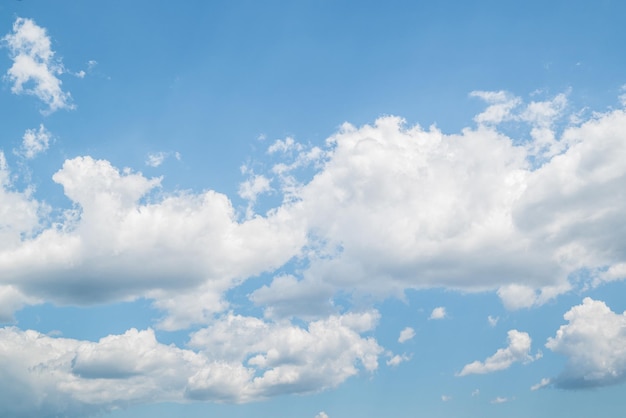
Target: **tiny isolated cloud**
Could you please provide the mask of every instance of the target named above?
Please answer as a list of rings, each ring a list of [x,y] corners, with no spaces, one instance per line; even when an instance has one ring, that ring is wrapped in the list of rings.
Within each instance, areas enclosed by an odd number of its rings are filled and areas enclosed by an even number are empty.
[[[60,59],[55,58],[55,53],[51,47],[51,41],[45,29],[39,26],[31,19],[18,17],[13,24],[13,31],[2,38],[4,44],[9,50],[13,63],[7,72],[6,78],[12,82],[11,92],[15,94],[28,94],[36,97],[49,107],[41,113],[48,114],[60,109],[74,109],[70,94],[62,89],[62,83],[58,76],[64,73],[64,68]]]
[[[430,320],[438,320],[443,319],[447,317],[447,312],[445,307],[437,307],[435,308],[434,308],[429,317]]]
[[[173,152],[167,152],[159,151],[161,152],[149,153],[145,161],[145,164],[151,167],[158,167],[163,164],[163,163],[168,157],[173,156],[176,160],[180,161],[181,157],[178,152],[171,153]]]
[[[327,414],[323,411],[319,413],[314,417],[317,418],[329,418],[329,415]]]
[[[441,398],[442,402],[448,402],[452,400],[452,396],[448,395],[441,395]]]
[[[615,313],[602,301],[595,300],[588,297],[583,300],[582,304],[572,307],[563,317],[569,323],[560,327],[555,336],[548,339],[546,347],[556,353],[564,355],[568,359],[564,370],[560,375],[549,382],[560,388],[569,389],[581,389],[605,386],[620,383],[626,380],[626,312],[621,314]]]
[[[547,387],[552,384],[552,379],[548,378],[542,378],[541,381],[536,384],[532,385],[530,388],[531,391],[534,391]]]
[[[52,137],[49,131],[45,128],[43,124],[40,124],[39,129],[27,129],[23,135],[21,148],[18,152],[19,154],[28,159],[32,159],[38,154],[44,152],[49,148],[49,144]]]
[[[405,327],[400,333],[398,340],[399,343],[403,343],[410,340],[414,338],[415,334],[415,333],[414,329],[410,327]]]
[[[500,404],[509,402],[515,399],[513,398],[501,397],[499,396],[490,401],[491,404]]]
[[[487,318],[488,323],[491,327],[495,327],[497,324],[499,320],[499,317],[496,316],[494,317],[490,315]]]
[[[534,356],[530,356],[531,343],[531,339],[528,333],[513,329],[508,332],[508,346],[497,350],[495,354],[489,357],[483,362],[479,361],[475,361],[464,366],[461,372],[456,375],[460,376],[464,376],[472,374],[484,374],[502,370],[509,368],[515,362],[528,363],[533,361],[541,357],[541,352]]]

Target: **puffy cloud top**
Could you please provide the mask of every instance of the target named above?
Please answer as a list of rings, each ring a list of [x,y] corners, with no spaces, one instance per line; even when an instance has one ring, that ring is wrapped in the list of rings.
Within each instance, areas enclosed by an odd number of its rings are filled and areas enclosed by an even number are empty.
[[[562,374],[551,382],[557,386],[564,388],[582,388],[603,386],[622,382],[626,377],[626,312],[619,314],[612,312],[604,302],[586,297],[582,304],[573,307],[563,316],[569,323],[561,326],[554,337],[548,339],[546,347],[555,352],[565,355],[568,359],[566,367]]]

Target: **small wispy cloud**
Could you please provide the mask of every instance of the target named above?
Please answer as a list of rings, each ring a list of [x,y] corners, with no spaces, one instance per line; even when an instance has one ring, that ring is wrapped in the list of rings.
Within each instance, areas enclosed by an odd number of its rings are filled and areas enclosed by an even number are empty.
[[[402,363],[407,361],[411,359],[411,356],[406,354],[398,355],[393,355],[389,352],[390,359],[386,361],[387,366],[396,367]]]
[[[515,330],[508,331],[508,346],[497,350],[495,354],[489,357],[483,362],[475,361],[464,366],[461,372],[456,375],[463,376],[471,374],[484,374],[506,369],[516,362],[529,363],[541,357],[541,352],[534,356],[530,356],[531,343],[532,341],[528,333],[522,332]]]
[[[530,387],[531,391],[535,391],[543,388],[549,386],[552,382],[552,380],[548,378],[542,378],[540,382]]]
[[[49,148],[49,144],[52,137],[49,131],[45,128],[43,124],[40,124],[39,129],[27,129],[23,135],[21,148],[17,153],[28,159],[32,159],[38,154],[45,151]]]
[[[514,400],[514,398],[500,397],[496,397],[495,399],[491,400],[490,404],[500,404],[509,402],[513,400]]]
[[[47,105],[48,109],[41,113],[48,114],[60,109],[74,109],[70,93],[62,91],[62,82],[57,76],[64,73],[64,68],[60,60],[54,57],[55,53],[51,48],[51,41],[47,34],[45,29],[39,26],[32,19],[17,18],[13,25],[13,31],[2,38],[4,46],[8,48],[13,62],[6,75],[7,79],[13,83],[11,90],[13,94],[28,94],[36,97]]]
[[[146,159],[145,164],[151,167],[158,167],[169,157],[173,155],[176,160],[181,161],[181,156],[179,152],[158,152],[149,154]]]

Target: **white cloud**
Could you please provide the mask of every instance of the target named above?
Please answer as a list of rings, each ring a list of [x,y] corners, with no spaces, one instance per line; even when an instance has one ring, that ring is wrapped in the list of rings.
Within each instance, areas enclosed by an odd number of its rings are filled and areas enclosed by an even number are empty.
[[[398,355],[393,355],[392,353],[388,353],[389,358],[386,362],[387,366],[396,367],[402,363],[411,359],[411,356],[406,354]]]
[[[471,396],[473,397],[481,395],[480,394],[480,390],[478,389],[476,389],[472,391]]]
[[[329,418],[329,417],[326,413],[322,411],[323,412],[318,413],[315,417],[316,418]]]
[[[379,295],[400,294],[404,289],[438,286],[470,290],[497,289],[505,305],[512,309],[539,304],[570,287],[566,277],[581,268],[613,270],[625,261],[621,227],[626,203],[617,192],[626,173],[623,162],[626,147],[617,133],[626,131],[626,117],[622,111],[613,111],[564,132],[563,138],[570,148],[532,171],[526,162],[527,150],[490,127],[463,131],[461,135],[445,135],[435,129],[405,128],[401,119],[388,117],[358,129],[346,124],[329,141],[322,168],[309,183],[294,186],[294,199],[264,216],[237,223],[229,199],[215,192],[174,194],[153,202],[145,196],[160,183],[137,174],[121,174],[108,163],[86,157],[69,160],[53,179],[63,185],[69,198],[81,208],[79,217],[43,231],[39,236],[10,242],[0,256],[3,284],[17,286],[22,293],[38,297],[86,302],[154,295],[174,284],[170,276],[178,278],[174,300],[190,302],[199,288],[214,307],[197,306],[192,316],[204,322],[212,311],[226,308],[220,294],[249,276],[278,267],[305,248],[310,267],[303,272],[304,280],[276,281],[276,286],[289,284],[294,299],[306,294],[296,288],[316,289],[327,303],[336,290]],[[268,187],[261,176],[244,190],[249,198]],[[261,291],[252,294],[259,303],[291,305],[289,300],[264,297]],[[40,251],[48,257],[46,263],[29,258]],[[119,276],[131,278],[123,283],[108,278]],[[542,120],[537,109],[528,120]],[[10,213],[19,213],[19,207],[5,206]],[[185,265],[184,270],[174,272],[175,265]]]
[[[39,153],[44,152],[48,149],[51,136],[50,132],[45,128],[43,124],[40,124],[39,129],[29,129],[25,131],[20,152],[25,158],[32,159]]]
[[[492,317],[490,314],[487,319],[489,324],[491,327],[495,327],[497,324],[499,320],[499,317]]]
[[[446,318],[447,314],[445,307],[438,307],[434,308],[429,317],[430,320],[437,320]]]
[[[359,314],[348,314],[341,316],[332,316],[325,319],[311,322],[306,329],[283,323],[268,323],[256,318],[230,314],[206,328],[192,334],[189,344],[209,358],[229,363],[234,362],[256,370],[257,376],[251,382],[251,396],[258,398],[276,395],[280,393],[306,393],[336,386],[349,377],[358,373],[357,362],[367,371],[372,371],[378,368],[378,356],[383,350],[372,337],[364,338],[358,334],[371,330],[376,324],[378,319],[378,312],[367,312]],[[194,399],[205,399],[211,395],[200,387],[192,393]]]
[[[452,396],[446,395],[441,395],[441,399],[443,402],[447,402],[451,400],[452,400]]]
[[[372,338],[362,338],[350,324],[355,318],[340,316],[310,323],[306,329],[287,324],[266,323],[253,318],[228,316],[220,319],[212,327],[199,331],[191,337],[200,352],[159,343],[151,329],[140,331],[132,329],[121,335],[110,335],[95,342],[50,337],[35,331],[21,331],[15,328],[0,328],[0,413],[7,416],[86,416],[136,403],[193,400],[246,402],[284,393],[304,393],[333,387],[354,375],[362,368],[371,372],[378,367],[377,358],[382,350]],[[240,338],[229,336],[228,325],[236,325]],[[234,352],[226,352],[225,347],[231,348]]]
[[[87,416],[131,403],[161,400],[183,400],[184,390],[188,383],[188,379],[196,370],[212,366],[202,356],[190,351],[160,344],[155,339],[152,330],[141,331],[129,330],[125,334],[103,338],[99,343],[59,338],[52,338],[34,331],[21,331],[15,328],[1,328],[0,335],[3,343],[0,347],[0,404],[3,415],[19,417],[36,416]]]
[[[546,387],[552,384],[552,380],[548,378],[542,378],[540,382],[530,387],[531,391],[535,391]]]
[[[310,182],[292,187],[294,216],[303,219],[329,249],[340,249],[331,257],[311,257],[310,276],[354,293],[373,294],[382,297],[401,294],[404,289],[438,287],[468,290],[497,290],[507,309],[518,309],[541,304],[573,287],[567,278],[584,268],[591,272],[626,261],[626,248],[622,237],[626,200],[619,191],[626,178],[626,143],[619,139],[626,130],[626,114],[617,110],[595,116],[579,126],[570,126],[548,147],[535,137],[520,141],[498,132],[495,125],[481,125],[476,129],[464,129],[460,135],[446,135],[434,128],[406,127],[401,119],[393,117],[380,118],[374,125],[357,128],[347,124],[329,139],[322,167]],[[565,110],[565,95],[559,95],[549,100],[512,108],[510,120],[525,126],[550,129]]]
[[[270,284],[250,292],[250,299],[271,318],[325,315],[335,312],[334,295],[342,292],[351,301],[401,295],[405,290],[438,287],[468,291],[497,291],[507,309],[517,309],[540,304],[573,287],[568,278],[582,270],[591,272],[593,283],[624,278],[619,267],[626,262],[625,226],[626,198],[620,192],[626,178],[626,142],[621,140],[626,129],[626,116],[622,109],[595,115],[586,122],[566,128],[556,141],[560,150],[557,154],[543,153],[542,163],[532,165],[534,137],[522,142],[497,131],[497,120],[506,120],[549,129],[566,109],[564,95],[549,100],[511,106],[507,114],[449,136],[434,128],[409,127],[398,117],[385,117],[359,128],[346,124],[321,149],[284,140],[274,153],[287,153],[284,165],[274,164],[270,170],[285,198],[282,204],[266,213],[240,220],[228,197],[214,191],[153,193],[161,182],[128,170],[122,172],[107,162],[85,157],[68,160],[54,177],[76,208],[60,220],[41,215],[41,204],[27,193],[16,193],[6,179],[0,194],[4,240],[0,241],[0,285],[12,286],[24,296],[60,303],[91,303],[147,297],[171,314],[161,325],[170,329],[209,321],[213,314],[228,308],[225,292],[259,273],[272,272],[296,257],[303,267],[289,276],[278,274]],[[267,189],[270,175],[254,174],[240,191],[250,199]],[[493,103],[518,102],[503,92],[477,94]],[[295,168],[306,166],[315,170],[309,181],[298,180]]]
[[[164,161],[167,156],[167,153],[163,152],[159,152],[155,153],[149,154],[146,160],[145,164],[152,167],[157,167],[161,165]]]
[[[568,359],[565,369],[560,375],[551,382],[558,387],[567,388],[585,388],[603,386],[622,382],[626,377],[626,312],[619,314],[612,312],[604,302],[586,297],[582,304],[573,307],[563,316],[569,323],[561,326],[554,337],[548,339],[546,347],[557,353],[565,355]]]
[[[239,223],[230,202],[225,196],[215,192],[166,194],[158,199],[149,199],[149,193],[161,183],[159,178],[149,179],[127,170],[122,173],[106,161],[85,157],[66,161],[62,169],[52,178],[64,187],[65,194],[79,207],[75,217],[68,213],[65,221],[55,224],[32,237],[23,238],[22,232],[37,225],[37,203],[25,196],[6,191],[0,195],[9,201],[1,210],[11,214],[2,221],[12,223],[0,233],[7,237],[0,245],[0,275],[2,284],[13,285],[24,294],[57,302],[89,303],[131,299],[143,296],[157,298],[157,306],[164,307],[177,317],[167,322],[169,327],[183,327],[195,322],[206,322],[214,312],[224,309],[228,304],[222,300],[222,293],[249,276],[279,267],[296,254],[305,242],[305,232],[281,209],[266,217],[259,217]],[[20,219],[30,219],[31,224],[20,225]]]
[[[497,404],[506,403],[511,401],[515,399],[513,398],[501,397],[499,396],[489,402],[492,404]]]
[[[499,288],[497,292],[498,295],[507,309],[513,310],[530,307],[537,303],[538,297],[538,292],[533,288],[528,286],[516,284],[509,284]]]
[[[8,285],[0,285],[0,323],[5,323],[12,322],[14,318],[13,317],[14,312],[19,310],[26,305],[32,305],[40,302],[40,300],[25,295],[14,286]]]
[[[60,109],[72,109],[71,98],[70,94],[61,90],[62,81],[56,77],[64,73],[63,66],[60,61],[54,58],[54,52],[51,48],[51,42],[44,28],[40,27],[32,19],[17,18],[13,25],[13,32],[6,35],[2,40],[9,49],[13,63],[7,73],[7,78],[13,83],[11,91],[15,94],[20,94],[24,93],[35,96],[47,105],[48,109],[45,113],[51,113]]]
[[[514,109],[522,103],[520,98],[513,96],[509,93],[504,91],[491,92],[489,91],[474,91],[470,93],[470,97],[477,97],[483,100],[489,104],[488,108],[473,119],[480,124],[497,124],[514,118],[512,113]]]
[[[276,140],[273,144],[269,146],[267,152],[270,154],[279,153],[284,153],[294,151],[301,151],[304,147],[293,139],[294,138],[288,137],[284,140]]]
[[[30,188],[22,192],[16,190],[11,181],[11,174],[4,154],[0,149],[0,256],[18,246],[22,241],[23,237],[31,237],[41,228],[40,219],[46,213],[46,209],[45,205],[39,203],[32,198]]]
[[[483,362],[475,361],[464,366],[458,376],[465,376],[471,374],[483,374],[503,370],[508,368],[514,363],[519,362],[526,363],[531,362],[540,357],[540,353],[534,357],[530,355],[531,343],[531,337],[526,333],[511,329],[508,333],[508,346],[497,350],[495,354],[489,357]]]
[[[306,279],[299,281],[292,275],[281,275],[274,278],[269,286],[264,285],[251,293],[248,298],[257,306],[265,306],[264,313],[266,317],[276,318],[297,316],[305,318],[331,314],[336,310],[332,302],[333,288],[326,284]]]
[[[148,154],[145,164],[151,167],[158,167],[169,157],[173,155],[176,160],[180,161],[181,157],[180,152],[165,152],[162,151]]]
[[[414,338],[415,334],[415,333],[414,329],[410,327],[405,327],[400,333],[398,340],[399,343],[403,343]]]
[[[240,184],[238,193],[241,198],[254,202],[260,194],[266,193],[271,190],[270,181],[268,178],[262,175],[252,175],[249,179],[245,181]]]

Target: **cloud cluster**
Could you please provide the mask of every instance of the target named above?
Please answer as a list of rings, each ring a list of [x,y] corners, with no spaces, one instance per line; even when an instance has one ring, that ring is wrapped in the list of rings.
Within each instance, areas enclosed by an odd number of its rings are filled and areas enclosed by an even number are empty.
[[[114,167],[110,162],[83,156],[68,160],[52,179],[61,185],[76,208],[59,221],[33,217],[39,204],[27,195],[13,192],[5,181],[2,194],[9,199],[3,209],[13,214],[3,220],[14,238],[4,241],[0,256],[1,283],[32,297],[58,302],[82,304],[147,297],[171,314],[162,325],[171,329],[209,320],[211,314],[229,307],[223,293],[259,273],[275,270],[297,256],[307,267],[291,274],[279,274],[272,282],[250,293],[250,301],[264,309],[267,317],[303,316],[312,318],[337,311],[332,297],[340,291],[356,297],[400,295],[406,289],[441,287],[471,291],[496,290],[507,308],[516,309],[541,303],[573,287],[571,279],[582,271],[590,272],[591,284],[623,278],[626,255],[623,216],[626,212],[626,198],[619,191],[626,180],[626,143],[620,139],[626,130],[626,115],[622,109],[595,115],[586,122],[564,128],[560,136],[552,131],[554,142],[542,155],[546,159],[537,166],[537,138],[532,129],[552,129],[564,106],[565,95],[526,105],[504,93],[479,94],[493,104],[512,99],[515,103],[478,119],[479,125],[448,136],[432,126],[428,131],[390,116],[359,128],[346,124],[327,140],[326,149],[302,146],[289,139],[272,144],[269,150],[286,158],[266,175],[256,174],[241,186],[240,194],[249,200],[268,190],[272,175],[279,175],[279,191],[290,197],[262,216],[249,209],[241,221],[228,197],[215,191],[156,193],[160,180]],[[525,141],[516,140],[498,131],[496,121],[513,120],[528,125],[531,132]],[[295,168],[314,162],[318,167],[310,182],[289,181]],[[36,234],[23,234],[25,215],[31,225],[52,224]]]
[[[46,403],[68,395],[77,407],[114,407],[117,401],[99,399],[106,384],[120,380],[153,383],[179,369],[175,383],[159,382],[160,392],[125,389],[118,402],[142,402],[157,398],[247,401],[289,392],[310,392],[337,385],[358,372],[358,362],[367,370],[375,370],[382,350],[374,340],[359,335],[371,329],[377,315],[348,313],[359,302],[401,294],[407,289],[443,288],[467,291],[496,291],[507,308],[516,309],[537,305],[577,285],[581,272],[587,272],[587,286],[625,278],[626,254],[625,231],[626,197],[621,191],[626,181],[626,114],[620,109],[600,114],[557,131],[555,127],[567,106],[566,95],[528,104],[507,93],[474,92],[489,103],[487,109],[475,118],[477,125],[449,135],[433,127],[408,126],[401,118],[389,116],[359,128],[345,123],[323,148],[304,146],[289,138],[270,145],[269,156],[284,159],[265,173],[254,173],[240,186],[239,195],[251,203],[243,218],[225,195],[214,191],[160,191],[161,180],[87,156],[68,159],[53,178],[74,206],[57,218],[27,190],[15,190],[4,154],[0,153],[0,303],[0,319],[5,320],[24,305],[43,301],[84,305],[146,297],[166,314],[157,326],[169,330],[208,325],[191,335],[190,350],[160,345],[149,331],[135,331],[90,343],[36,336],[35,340],[50,345],[53,358],[34,353],[40,364],[58,364],[57,374],[63,379],[21,380],[36,393],[53,393]],[[615,319],[594,304],[593,314],[576,307],[566,317],[570,322],[546,346],[569,357],[571,365],[556,382],[562,387],[606,384],[623,379],[622,355],[618,348],[581,326],[599,316]],[[507,346],[485,360],[467,364],[459,374],[487,373],[532,360],[530,335],[511,329]],[[16,50],[53,61],[48,37],[28,20],[17,20],[15,33],[4,39]],[[251,303],[263,309],[265,319],[223,313],[231,307],[226,293],[252,277],[269,272],[274,278],[247,293]],[[254,213],[253,204],[258,195],[270,191],[283,194],[283,203],[263,214]],[[28,157],[46,149],[49,140],[37,131],[24,140],[22,154]],[[126,349],[143,352],[132,344],[141,344],[173,362],[156,365],[150,352],[115,362]],[[527,136],[515,139],[498,130],[501,122],[516,122],[528,128]],[[52,111],[67,106],[59,84],[57,95],[42,96]],[[7,338],[26,341],[28,333],[10,329]],[[395,366],[410,358],[405,355],[389,355],[388,365]],[[307,167],[314,171],[309,180],[298,179],[298,170]],[[576,346],[582,341],[587,351],[604,353],[603,362]],[[401,344],[415,335],[409,327],[397,339]],[[154,154],[147,164],[158,167],[165,155]],[[432,320],[446,317],[444,307],[433,309]],[[306,329],[293,325],[295,316],[309,324]],[[295,259],[301,268],[279,270]]]
[[[47,105],[48,109],[43,113],[51,113],[60,109],[72,109],[71,96],[61,88],[62,82],[57,76],[63,74],[64,70],[62,63],[54,57],[55,53],[51,47],[51,42],[44,28],[40,27],[32,19],[17,18],[13,25],[13,31],[2,38],[3,43],[9,50],[13,63],[7,72],[6,76],[12,83],[11,91],[15,94],[21,94],[25,93],[36,97]]]
[[[94,342],[50,337],[34,331],[22,331],[15,328],[0,328],[0,402],[3,413],[16,417],[39,416],[84,416],[137,403],[194,400],[246,402],[284,393],[306,393],[336,386],[362,369],[373,372],[378,366],[377,358],[382,350],[372,338],[364,338],[359,335],[375,326],[378,316],[376,312],[329,317],[325,320],[310,323],[306,329],[291,325],[264,322],[254,318],[229,315],[219,319],[212,326],[192,334],[191,345],[198,350],[185,349],[159,343],[151,329],[140,331],[132,329],[121,335],[111,335]]]
[[[544,386],[550,383],[562,388],[583,388],[603,386],[622,382],[626,377],[626,312],[619,314],[612,312],[604,302],[586,297],[582,304],[573,307],[563,316],[569,323],[561,326],[554,337],[548,339],[546,347],[557,353],[565,355],[568,359],[565,369],[560,376],[550,381],[546,381]]]
[[[211,191],[196,194],[178,193],[151,201],[150,194],[160,183],[160,178],[149,179],[140,174],[125,170],[121,172],[106,161],[81,157],[66,161],[62,169],[53,176],[54,181],[60,184],[77,209],[65,212],[66,218],[28,239],[19,238],[25,228],[36,225],[36,203],[27,196],[3,191],[8,204],[3,207],[12,217],[5,218],[4,222],[12,221],[6,231],[15,230],[13,238],[5,240],[0,255],[0,270],[3,284],[14,286],[24,293],[59,303],[75,303],[80,304],[130,299],[141,296],[149,296],[172,314],[167,323],[168,328],[185,327],[194,322],[205,322],[212,312],[223,310],[228,304],[222,300],[223,292],[250,276],[279,267],[296,254],[305,241],[305,232],[289,219],[290,215],[283,210],[278,210],[268,217],[259,217],[239,223],[229,200],[224,195]]]
[[[478,127],[463,129],[460,134],[447,135],[433,127],[426,131],[418,126],[407,126],[401,118],[385,117],[359,128],[346,124],[328,140],[321,167],[311,181],[289,191],[295,197],[291,212],[304,221],[318,239],[318,252],[310,255],[310,268],[303,272],[302,286],[323,285],[350,292],[383,296],[400,293],[408,288],[444,287],[471,291],[495,289],[508,309],[517,309],[540,304],[572,288],[572,279],[582,271],[591,271],[592,282],[623,277],[626,248],[622,240],[626,202],[620,190],[626,179],[626,144],[621,139],[626,131],[626,116],[622,109],[595,115],[583,123],[560,126],[567,103],[566,95],[527,104],[505,93],[482,93],[478,96],[489,100],[490,108],[478,118]],[[503,121],[519,123],[522,138],[511,138],[498,130],[498,123]],[[287,140],[272,148],[300,149]],[[512,103],[495,110],[490,107],[503,101]]]
[[[479,361],[475,361],[464,366],[458,376],[464,376],[472,374],[484,374],[507,369],[514,363],[518,362],[527,363],[541,357],[540,353],[533,357],[530,353],[532,341],[528,333],[513,329],[508,332],[508,346],[497,350],[495,354],[489,357],[483,362]]]

